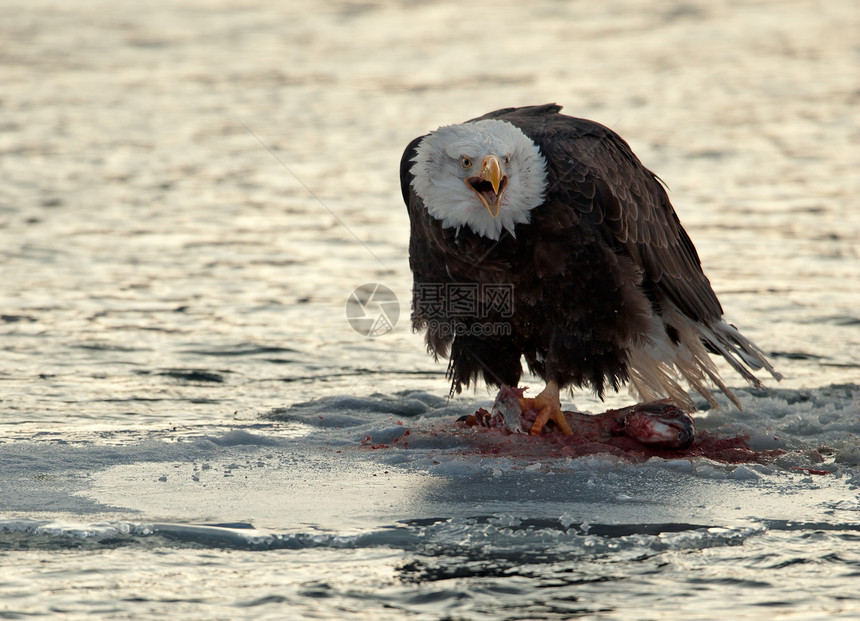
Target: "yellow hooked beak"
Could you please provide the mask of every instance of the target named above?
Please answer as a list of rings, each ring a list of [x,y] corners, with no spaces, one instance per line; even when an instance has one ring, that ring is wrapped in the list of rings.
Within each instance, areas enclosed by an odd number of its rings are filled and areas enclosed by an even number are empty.
[[[500,201],[508,181],[508,177],[502,173],[501,161],[498,156],[492,154],[484,157],[482,162],[480,175],[469,177],[464,181],[478,196],[491,215],[497,218],[500,207]]]

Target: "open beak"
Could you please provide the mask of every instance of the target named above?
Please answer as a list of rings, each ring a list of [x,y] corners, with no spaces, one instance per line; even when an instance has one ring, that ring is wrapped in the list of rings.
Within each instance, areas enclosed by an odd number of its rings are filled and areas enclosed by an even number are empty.
[[[501,198],[507,185],[508,177],[502,174],[500,159],[495,155],[490,154],[483,158],[480,175],[466,178],[465,182],[478,196],[491,215],[497,218],[499,211]]]

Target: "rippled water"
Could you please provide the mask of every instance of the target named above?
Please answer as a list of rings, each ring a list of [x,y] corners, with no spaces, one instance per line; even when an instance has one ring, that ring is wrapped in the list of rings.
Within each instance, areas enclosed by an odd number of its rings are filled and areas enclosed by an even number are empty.
[[[154,534],[130,533],[120,527],[94,544],[56,549],[58,535],[44,535],[42,543],[53,550],[39,565],[25,568],[3,586],[6,593],[32,582],[52,590],[53,612],[117,614],[130,608],[141,614],[169,614],[178,618],[274,618],[280,615],[333,617],[345,614],[359,618],[438,618],[445,617],[560,618],[592,615],[607,618],[666,618],[677,614],[694,619],[758,617],[771,618],[789,613],[805,619],[828,618],[856,597],[858,533],[800,529],[780,524],[768,529],[734,529],[671,525],[669,532],[643,534],[624,526],[602,528],[601,535],[586,535],[558,524],[509,524],[477,519],[459,522],[433,521],[421,525],[368,533],[359,538],[244,541],[239,536],[218,538],[167,531]],[[807,550],[834,537],[844,550],[810,555]],[[35,594],[6,601],[38,610],[43,596]],[[804,581],[802,594],[785,587]]]
[[[0,23],[0,425],[0,618],[55,614],[131,618],[403,617],[428,618],[851,618],[857,614],[860,375],[860,163],[858,11],[852,2],[769,4],[717,2],[497,3],[480,10],[457,3],[187,1],[124,7],[104,1],[9,0]],[[409,300],[408,227],[397,171],[402,148],[419,133],[503,106],[550,102],[614,128],[670,187],[672,199],[730,319],[769,352],[786,379],[775,392],[741,391],[747,411],[702,414],[700,429],[750,438],[754,451],[785,450],[782,460],[737,465],[699,458],[629,464],[508,448],[491,456],[443,430],[448,422],[491,398],[482,390],[444,404],[447,383],[403,318],[392,333],[369,340],[346,322],[345,302],[356,286],[377,281]],[[421,443],[374,452],[361,441],[389,442],[406,423]],[[623,393],[602,403],[585,393],[575,395],[578,409],[596,411],[629,402]],[[311,411],[288,407],[321,396]]]

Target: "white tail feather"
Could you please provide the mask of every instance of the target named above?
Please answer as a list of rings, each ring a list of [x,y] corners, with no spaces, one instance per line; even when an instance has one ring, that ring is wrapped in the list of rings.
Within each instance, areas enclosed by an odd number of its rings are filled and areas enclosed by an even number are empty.
[[[708,384],[715,385],[739,410],[743,410],[739,399],[724,383],[704,344],[715,350],[742,376],[755,387],[762,387],[761,381],[750,371],[764,368],[779,381],[783,377],[773,369],[762,351],[731,325],[722,320],[706,325],[696,322],[673,308],[665,308],[661,317],[652,316],[652,328],[647,338],[629,350],[628,361],[631,389],[640,400],[649,401],[669,397],[686,410],[695,410],[695,404],[679,382],[682,378],[714,407],[719,406]],[[677,331],[677,342],[670,339],[663,324],[672,326]]]

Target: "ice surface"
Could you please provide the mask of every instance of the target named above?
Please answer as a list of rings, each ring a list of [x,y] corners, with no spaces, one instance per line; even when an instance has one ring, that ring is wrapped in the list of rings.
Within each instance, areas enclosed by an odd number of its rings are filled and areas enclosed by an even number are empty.
[[[43,512],[137,515],[169,522],[252,522],[255,527],[282,532],[312,528],[341,532],[381,527],[398,521],[438,516],[518,515],[522,517],[555,519],[563,515],[591,523],[668,523],[698,520],[709,526],[764,519],[819,520],[824,501],[848,508],[857,501],[857,436],[860,429],[860,387],[844,386],[811,391],[808,399],[789,392],[761,395],[740,391],[746,412],[711,411],[700,416],[705,439],[737,448],[747,438],[752,448],[703,455],[693,447],[688,451],[649,457],[636,451],[605,450],[579,455],[552,438],[511,435],[492,429],[457,427],[458,410],[440,398],[414,391],[363,398],[324,398],[270,411],[268,424],[218,429],[199,437],[172,437],[169,431],[138,438],[78,438],[77,443],[17,442],[3,445],[0,481],[5,512],[37,514]]]

